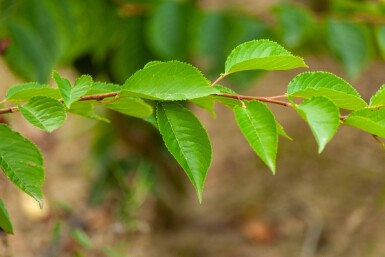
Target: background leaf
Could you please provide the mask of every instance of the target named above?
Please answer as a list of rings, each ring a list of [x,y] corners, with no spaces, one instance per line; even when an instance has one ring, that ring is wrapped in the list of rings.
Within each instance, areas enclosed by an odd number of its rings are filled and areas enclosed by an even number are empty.
[[[189,54],[188,44],[189,42],[188,38],[190,33],[189,28],[193,7],[188,1],[161,1],[155,8],[150,18],[147,23],[147,36],[150,47],[160,57],[167,60],[171,59],[186,60]]]
[[[157,117],[159,130],[168,149],[184,170],[195,188],[197,193],[199,202],[202,202],[202,194],[204,183],[211,161],[212,155],[211,145],[206,131],[196,116],[186,108],[178,103],[167,102],[165,103],[160,103],[157,108]]]
[[[259,69],[266,70],[286,70],[301,67],[307,67],[302,58],[293,55],[279,44],[269,40],[259,40],[249,41],[238,46],[231,52],[226,61],[225,66],[225,73],[228,74],[235,72],[249,70],[255,70]]]
[[[307,98],[315,96],[322,96],[330,100],[335,103],[338,107],[350,110],[355,110],[363,108],[367,106],[366,102],[363,100],[359,94],[349,83],[333,74],[326,72],[305,72],[298,75],[289,82],[288,89],[288,94],[291,96]]]
[[[33,125],[40,129],[45,131],[50,132],[60,127],[65,122],[66,118],[66,111],[62,103],[52,98],[41,96],[37,96],[32,98],[28,103],[23,106],[19,105],[19,109],[25,119],[29,121]]]
[[[353,78],[357,76],[361,70],[365,67],[367,63],[373,54],[374,51],[371,33],[369,29],[366,25],[353,22],[332,20],[329,20],[328,25],[329,39],[329,46],[336,56],[342,63],[348,76]]]
[[[249,102],[245,102],[246,107],[235,106],[234,110],[235,118],[240,129],[252,148],[263,161],[271,170],[275,174],[276,159],[278,144],[278,137],[276,121],[270,109],[264,104],[257,101],[251,101]]]
[[[43,158],[38,148],[30,141],[22,136],[17,132],[13,131],[6,125],[0,123],[0,136],[1,140],[0,149],[0,167],[9,179],[18,187],[23,191],[38,201],[41,208],[43,204],[43,195],[41,189],[44,179],[44,171]]]
[[[140,70],[130,77],[123,86],[121,90],[126,90],[139,96],[144,98],[156,100],[182,100],[198,98],[217,93],[219,92],[212,88],[208,80],[202,75],[198,69],[188,64],[176,61],[170,61],[151,66],[144,69]]]
[[[11,222],[7,211],[2,200],[0,198],[0,226],[1,230],[2,230],[7,233],[13,234],[13,227]]]
[[[308,124],[318,144],[318,151],[320,154],[323,150],[326,144],[330,141],[337,131],[339,126],[340,120],[340,114],[338,109],[336,105],[325,97],[321,97],[313,97],[302,102],[302,103],[295,107],[297,111]]]

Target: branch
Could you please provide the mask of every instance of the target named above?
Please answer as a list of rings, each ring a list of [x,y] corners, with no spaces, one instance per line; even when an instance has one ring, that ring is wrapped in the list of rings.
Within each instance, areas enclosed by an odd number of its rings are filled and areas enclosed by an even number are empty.
[[[249,96],[233,94],[221,93],[219,94],[215,94],[218,96],[236,99],[239,100],[257,100],[263,102],[271,103],[281,105],[287,107],[293,107],[291,103],[273,99],[276,97],[261,97]]]
[[[109,93],[104,93],[100,94],[90,95],[84,96],[79,99],[79,101],[88,101],[93,100],[100,101],[106,98],[118,96],[119,92],[107,92]],[[0,109],[0,114],[13,113],[18,112],[19,110],[19,108],[15,106],[11,106],[13,107],[9,107]],[[57,100],[60,102],[64,102],[64,100],[62,99]]]

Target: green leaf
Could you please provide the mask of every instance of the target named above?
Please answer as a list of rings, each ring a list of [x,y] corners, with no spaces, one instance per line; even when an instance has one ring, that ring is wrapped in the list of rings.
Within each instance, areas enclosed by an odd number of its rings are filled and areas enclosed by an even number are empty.
[[[362,109],[351,113],[344,121],[344,125],[345,124],[352,126],[380,137],[385,138],[385,109]]]
[[[83,230],[79,229],[75,229],[71,231],[71,235],[73,239],[83,247],[86,248],[91,248],[92,246],[92,244],[89,237],[88,236]]]
[[[278,137],[276,121],[270,109],[263,103],[256,101],[249,101],[251,102],[246,102],[244,107],[235,106],[234,110],[235,118],[240,129],[254,151],[271,170],[274,175],[276,166],[276,159],[278,144]]]
[[[94,103],[93,103],[89,101],[79,101],[72,104],[70,110],[69,108],[68,112],[85,117],[101,121],[108,123],[110,123],[110,122],[107,118],[97,115],[94,111]]]
[[[371,107],[384,106],[385,104],[385,84],[383,85],[382,85],[380,89],[371,97],[369,105]]]
[[[335,53],[337,57],[342,63],[348,76],[353,78],[357,76],[359,73],[367,64],[374,52],[371,31],[366,25],[353,22],[330,20],[328,23],[329,37],[328,39],[331,50]]]
[[[129,97],[122,97],[111,103],[107,104],[103,104],[103,106],[110,109],[121,113],[127,115],[140,118],[143,118],[152,114],[153,110],[151,106],[139,98]]]
[[[41,208],[43,204],[43,195],[41,189],[44,179],[44,171],[43,158],[38,148],[30,141],[22,136],[17,132],[13,131],[6,125],[0,123],[0,136],[1,140],[0,149],[0,167],[9,179],[18,187],[23,191],[38,201]]]
[[[0,226],[1,230],[2,230],[7,233],[13,234],[13,226],[11,222],[7,211],[2,200],[0,198]]]
[[[288,86],[288,93],[290,96],[308,98],[315,96],[322,96],[330,100],[335,103],[338,107],[350,110],[355,110],[363,108],[367,106],[367,103],[363,100],[359,94],[349,83],[333,74],[326,72],[305,72],[298,75],[292,79]]]
[[[200,202],[202,201],[202,194],[204,183],[211,161],[212,155],[211,145],[206,131],[196,116],[186,108],[180,104],[175,102],[168,102],[164,103],[160,103],[157,108],[157,114],[158,126],[166,146],[170,152],[178,162],[184,170],[195,188]]]
[[[43,96],[34,97],[26,104],[24,106],[18,105],[20,111],[25,119],[38,128],[45,131],[50,132],[58,128],[65,122],[66,118],[66,111],[62,103],[61,103],[55,99]]]
[[[297,111],[308,124],[318,144],[318,152],[321,153],[326,145],[331,139],[337,131],[340,123],[339,119],[340,115],[339,111],[336,105],[325,97],[313,97],[304,101],[299,105],[295,107]]]
[[[208,96],[208,95],[218,93],[218,91],[210,87],[210,82],[202,75],[198,69],[188,64],[176,61],[170,61],[148,67],[137,72],[126,81],[122,88],[128,95],[137,96],[148,99],[157,100],[184,100],[198,98]],[[121,95],[125,95],[123,91]]]
[[[293,55],[279,44],[269,40],[262,39],[260,40],[249,41],[238,46],[231,52],[226,61],[225,68],[225,75],[236,72],[248,70],[286,70],[301,67],[307,67],[302,58]]]
[[[75,83],[73,87],[71,87],[71,85],[68,79],[60,77],[60,76],[57,72],[53,72],[53,77],[57,84],[60,92],[63,98],[65,104],[67,108],[70,108],[71,104],[78,100],[83,96],[91,89],[92,85],[92,79],[91,77],[87,75],[83,75],[75,81]]]
[[[213,97],[209,96],[205,97],[193,99],[190,100],[192,103],[206,110],[215,118],[216,116],[215,110],[214,109],[215,105],[215,101]]]
[[[45,96],[58,99],[59,97],[60,99],[60,92],[56,89],[49,86],[50,85],[40,84],[35,82],[31,82],[29,83],[21,84],[13,86],[7,90],[6,95],[6,100],[9,101],[16,101],[14,102],[23,101],[27,101],[31,99],[32,97],[37,96]]]

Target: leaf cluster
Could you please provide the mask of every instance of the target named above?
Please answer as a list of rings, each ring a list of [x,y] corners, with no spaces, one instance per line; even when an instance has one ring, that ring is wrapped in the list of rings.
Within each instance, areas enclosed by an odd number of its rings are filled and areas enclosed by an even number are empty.
[[[200,121],[188,107],[189,102],[205,109],[215,116],[215,104],[221,104],[231,109],[241,132],[259,158],[275,173],[279,136],[290,138],[276,119],[267,103],[292,107],[309,126],[318,144],[318,151],[322,152],[327,144],[333,137],[341,124],[352,126],[379,137],[385,137],[385,86],[381,87],[371,99],[369,104],[364,101],[356,90],[346,81],[333,74],[322,71],[301,73],[291,80],[284,97],[287,101],[279,100],[275,97],[263,97],[239,95],[230,89],[217,84],[223,79],[231,74],[250,70],[286,70],[307,66],[302,58],[294,55],[277,43],[265,39],[246,42],[234,48],[227,58],[224,67],[224,71],[214,82],[210,82],[196,67],[180,61],[150,62],[131,76],[121,85],[102,82],[94,82],[90,75],[82,75],[72,84],[56,72],[52,74],[56,87],[33,82],[14,86],[9,89],[1,103],[7,106],[0,110],[0,114],[19,112],[29,123],[46,132],[52,132],[63,125],[69,113],[109,122],[106,118],[99,115],[94,108],[104,108],[151,122],[161,135],[166,147],[185,172],[195,189],[200,203],[202,201],[204,184],[212,159],[212,150],[208,133]],[[8,178],[21,190],[37,200],[42,207],[43,195],[41,188],[44,180],[44,167],[43,158],[38,148],[31,142],[5,124],[0,124],[0,167]],[[0,225],[6,232],[13,232],[4,206],[0,201]],[[342,117],[341,110],[351,113]]]

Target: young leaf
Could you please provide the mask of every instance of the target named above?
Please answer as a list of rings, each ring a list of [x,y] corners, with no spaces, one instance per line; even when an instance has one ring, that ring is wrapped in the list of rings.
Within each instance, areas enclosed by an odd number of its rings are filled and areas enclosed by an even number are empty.
[[[40,84],[35,82],[31,82],[31,83],[20,84],[12,87],[7,90],[6,95],[6,100],[9,101],[27,101],[31,99],[32,97],[36,96],[40,96],[42,95],[53,98],[58,99],[60,98],[60,92],[56,89],[49,86],[50,85]]]
[[[275,174],[276,159],[278,144],[278,137],[276,121],[270,109],[263,103],[256,101],[245,102],[245,107],[235,106],[234,112],[237,123],[241,131],[253,149],[262,160],[271,170]]]
[[[168,102],[164,103],[160,103],[157,108],[157,114],[158,126],[166,146],[170,152],[178,162],[184,170],[195,188],[197,193],[199,202],[202,202],[202,194],[204,183],[211,161],[212,155],[211,145],[206,131],[196,116],[186,108],[175,102]]]
[[[70,108],[71,104],[76,101],[77,101],[83,96],[91,89],[92,85],[92,79],[91,77],[87,75],[83,75],[75,81],[75,83],[73,87],[71,87],[71,85],[68,79],[60,77],[60,76],[57,72],[53,72],[53,77],[57,84],[60,92],[63,98],[65,104],[67,108]]]
[[[129,97],[122,97],[111,103],[107,104],[103,104],[103,106],[110,109],[121,113],[127,115],[140,118],[143,118],[152,114],[153,111],[151,106],[143,101],[143,100],[139,98]]]
[[[288,86],[288,93],[290,96],[308,98],[315,96],[322,96],[330,100],[339,107],[350,110],[355,110],[367,107],[367,103],[363,100],[359,94],[349,83],[333,74],[326,72],[316,71],[318,72],[305,72],[298,75],[292,79]]]
[[[13,227],[11,222],[7,211],[4,205],[2,200],[0,198],[0,229],[7,233],[13,234]]]
[[[385,105],[385,85],[382,85],[380,89],[371,97],[369,105],[370,107],[383,106]]]
[[[351,125],[349,126],[355,127],[372,134],[380,137],[385,138],[385,109],[362,109],[351,113],[344,121],[344,124]]]
[[[62,103],[61,103],[55,99],[43,96],[37,96],[32,98],[28,103],[23,106],[19,105],[19,109],[25,119],[29,121],[33,125],[44,131],[51,132],[61,126],[65,122],[66,118],[66,111]]]
[[[225,75],[236,72],[248,70],[286,70],[301,67],[307,67],[303,59],[292,54],[280,45],[272,41],[262,39],[264,40],[255,40],[244,43],[238,46],[231,52],[226,61],[225,66]]]
[[[1,140],[0,149],[0,167],[9,179],[18,187],[39,202],[41,208],[43,204],[43,195],[41,189],[44,179],[43,158],[38,148],[30,141],[22,136],[17,132],[13,131],[6,125],[0,123],[0,136]]]
[[[308,124],[318,144],[318,152],[321,153],[326,145],[336,133],[339,126],[339,120],[340,114],[338,109],[336,105],[325,97],[318,97],[313,97],[304,101],[299,105],[295,107],[297,111]]]
[[[110,123],[110,122],[107,118],[97,115],[94,111],[94,103],[87,101],[79,101],[72,104],[71,107],[68,111],[68,112],[85,117],[101,121],[108,123]]]
[[[126,81],[122,88],[130,96],[137,96],[148,99],[157,100],[184,100],[198,98],[208,96],[208,95],[218,93],[218,91],[210,86],[210,82],[202,75],[198,69],[188,64],[176,61],[169,61],[147,67],[137,72]],[[126,95],[123,91],[121,95]]]

